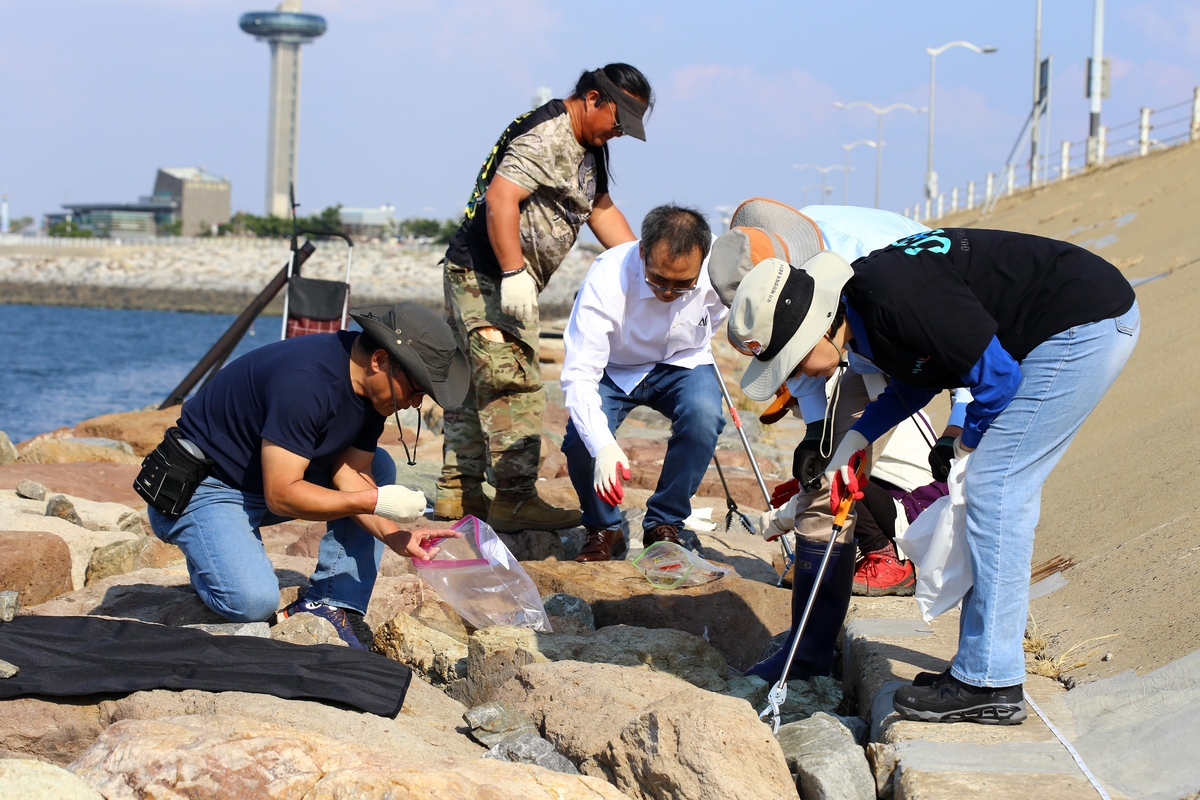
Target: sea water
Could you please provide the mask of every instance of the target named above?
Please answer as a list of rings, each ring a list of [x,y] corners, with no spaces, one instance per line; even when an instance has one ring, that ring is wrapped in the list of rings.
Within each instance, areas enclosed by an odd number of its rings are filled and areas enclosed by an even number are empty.
[[[161,311],[14,305],[0,305],[0,427],[14,443],[63,426],[70,426],[102,414],[140,409],[163,401],[237,318],[233,315]],[[241,341],[229,360],[280,338],[280,318],[260,318]]]

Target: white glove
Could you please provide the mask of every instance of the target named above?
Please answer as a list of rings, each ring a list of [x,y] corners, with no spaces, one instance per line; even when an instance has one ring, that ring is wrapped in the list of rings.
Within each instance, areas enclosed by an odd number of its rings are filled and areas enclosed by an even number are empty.
[[[374,514],[397,523],[412,522],[422,517],[427,507],[427,501],[422,491],[409,489],[399,485],[386,485],[378,487],[378,497]]]
[[[631,477],[628,458],[615,441],[601,449],[596,458],[594,470],[594,489],[598,497],[613,506],[619,505],[623,499],[622,479],[628,481]]]
[[[531,320],[537,307],[537,297],[538,291],[535,281],[527,271],[523,271],[509,277],[503,277],[501,283],[501,310],[505,313],[513,316],[522,321]]]
[[[828,486],[832,487],[835,476],[841,470],[843,484],[849,484],[851,471],[849,465],[849,460],[857,451],[865,449],[870,444],[862,434],[855,430],[851,429],[846,434],[834,452],[825,471],[825,478]]]
[[[781,536],[794,530],[796,523],[796,515],[798,511],[798,505],[801,495],[796,495],[778,509],[772,509],[760,515],[758,526],[759,533],[767,541],[774,541]]]
[[[960,460],[966,457],[970,453],[974,451],[974,448],[965,448],[962,444],[961,435],[954,440],[954,452],[955,458]]]

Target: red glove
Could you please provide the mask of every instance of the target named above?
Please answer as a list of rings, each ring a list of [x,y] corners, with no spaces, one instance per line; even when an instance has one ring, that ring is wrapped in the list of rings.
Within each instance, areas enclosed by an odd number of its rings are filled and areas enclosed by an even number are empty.
[[[628,465],[629,459],[614,441],[603,448],[597,455],[594,470],[594,489],[598,497],[610,505],[617,506],[623,501],[624,492],[620,480],[631,480],[631,472]]]
[[[799,494],[799,481],[794,478],[777,485],[771,497],[770,504],[772,508],[780,508],[792,497]]]
[[[859,477],[858,470],[866,457],[866,450],[862,449],[855,452],[850,456],[846,469],[839,469],[834,472],[830,485],[830,503],[831,513],[837,514],[843,499],[847,497],[853,500],[859,500],[863,498],[865,488],[868,482],[866,476]]]

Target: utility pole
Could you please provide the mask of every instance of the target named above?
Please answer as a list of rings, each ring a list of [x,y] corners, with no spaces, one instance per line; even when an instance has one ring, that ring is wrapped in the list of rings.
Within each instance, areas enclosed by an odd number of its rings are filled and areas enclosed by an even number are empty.
[[[1088,93],[1090,100],[1090,113],[1087,160],[1088,165],[1096,163],[1099,159],[1098,137],[1100,136],[1100,121],[1104,65],[1103,48],[1104,22],[1104,0],[1094,0],[1093,51],[1090,63]]]
[[[1031,135],[1030,176],[1030,188],[1037,186],[1039,167],[1039,149],[1041,102],[1040,92],[1041,86],[1041,63],[1040,50],[1042,7],[1042,0],[1036,0],[1033,84],[1033,103]]]

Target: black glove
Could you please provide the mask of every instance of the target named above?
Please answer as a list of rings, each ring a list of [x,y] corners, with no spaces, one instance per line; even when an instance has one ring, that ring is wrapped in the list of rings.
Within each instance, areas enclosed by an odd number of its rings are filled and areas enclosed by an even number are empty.
[[[812,491],[818,487],[828,461],[827,457],[821,455],[823,429],[826,434],[824,438],[825,450],[832,451],[833,424],[831,420],[814,422],[807,425],[805,437],[797,446],[794,452],[792,475],[805,491]]]
[[[928,461],[935,481],[947,481],[951,461],[954,457],[954,448],[955,436],[941,436],[929,453]]]

